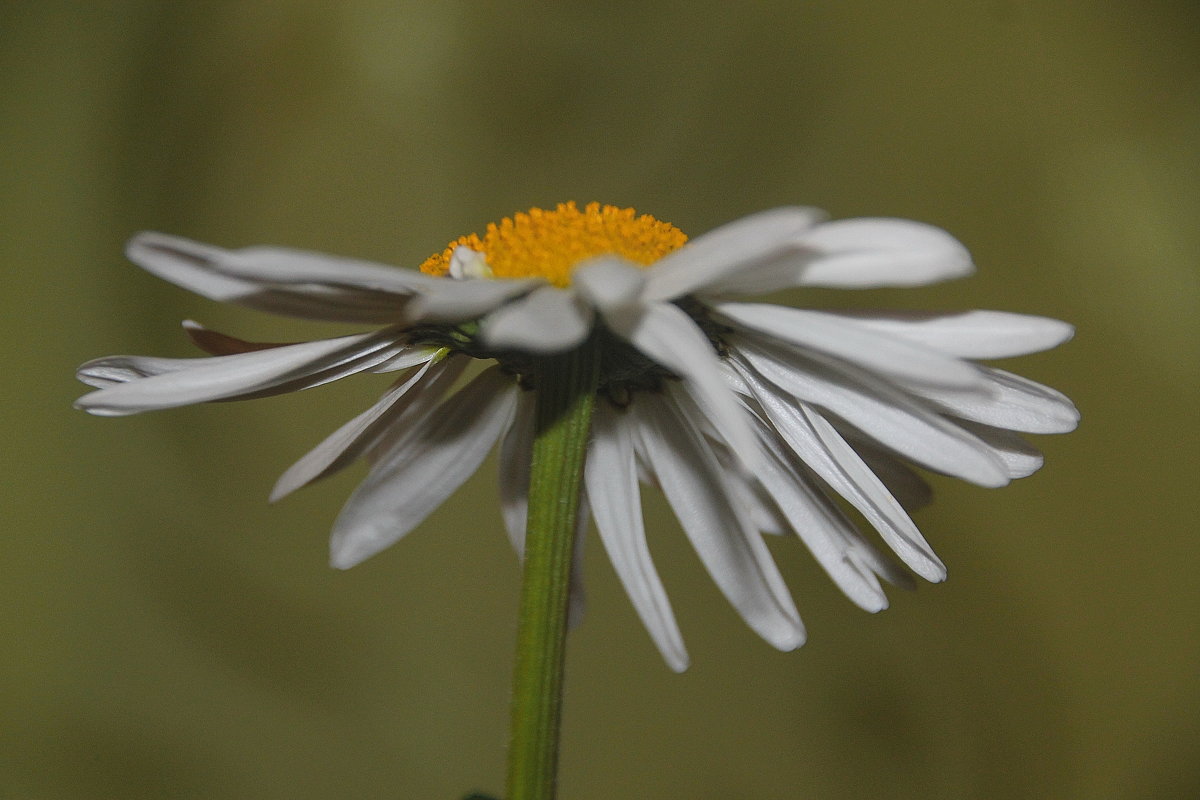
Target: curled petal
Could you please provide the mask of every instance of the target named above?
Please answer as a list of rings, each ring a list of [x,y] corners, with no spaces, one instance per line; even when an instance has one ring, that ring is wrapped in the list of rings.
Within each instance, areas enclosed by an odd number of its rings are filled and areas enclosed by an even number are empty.
[[[194,345],[203,351],[213,355],[230,355],[287,346],[296,342],[280,343],[272,343],[252,342],[244,340],[206,328],[199,323],[192,320],[184,320],[182,326],[185,332]]]
[[[224,399],[246,399],[308,388],[369,369],[403,349],[392,330],[304,343],[232,355],[190,359],[153,359],[130,356],[117,356],[86,363],[79,370],[81,380],[95,385],[102,380],[106,387],[81,397],[75,406],[97,415],[116,416]]]

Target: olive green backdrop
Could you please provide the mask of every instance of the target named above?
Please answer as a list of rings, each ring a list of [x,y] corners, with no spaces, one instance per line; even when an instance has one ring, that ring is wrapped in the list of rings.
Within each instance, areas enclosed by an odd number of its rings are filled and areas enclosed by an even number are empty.
[[[273,242],[414,266],[452,238],[519,209],[571,199],[633,205],[695,234],[748,212],[791,202],[826,207],[836,216],[893,215],[933,221],[967,242],[981,268],[976,278],[923,290],[794,293],[777,299],[800,305],[1007,309],[1059,316],[1079,326],[1075,342],[1012,367],[1070,393],[1084,414],[1077,434],[1039,439],[1048,463],[1040,474],[997,492],[936,480],[938,502],[917,519],[951,569],[947,584],[894,593],[892,609],[870,617],[842,598],[795,540],[771,541],[811,633],[803,650],[780,655],[749,633],[712,586],[659,498],[648,498],[652,543],[694,660],[681,677],[662,666],[596,541],[588,541],[589,616],[571,638],[561,787],[564,800],[824,798],[1180,798],[1200,795],[1200,538],[1197,534],[1197,366],[1200,362],[1200,14],[1191,2],[766,2],[762,3],[162,2],[0,4],[0,236],[4,338],[4,547],[0,615],[0,798],[451,798],[502,787],[517,567],[501,532],[491,465],[398,547],[345,574],[326,567],[326,531],[360,469],[269,507],[264,499],[277,474],[331,430],[373,401],[387,379],[360,378],[295,396],[104,421],[71,410],[76,364],[106,353],[190,354],[177,322],[188,317],[254,339],[324,337],[334,329],[219,307],[139,272],[120,253],[131,232],[155,228],[230,246]]]

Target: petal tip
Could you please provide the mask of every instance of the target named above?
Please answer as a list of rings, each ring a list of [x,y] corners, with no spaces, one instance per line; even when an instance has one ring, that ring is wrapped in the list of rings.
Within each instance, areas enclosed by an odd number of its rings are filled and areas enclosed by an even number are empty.
[[[357,552],[353,549],[345,547],[332,546],[330,552],[330,566],[335,569],[342,570],[347,570],[361,563],[369,556]]]
[[[807,639],[806,631],[801,626],[790,631],[786,635],[771,642],[772,645],[782,652],[789,652],[800,648],[806,643]]]
[[[690,660],[686,654],[673,654],[669,656],[664,655],[664,659],[669,669],[678,674],[685,672],[690,667]]]
[[[921,576],[931,583],[941,583],[947,580],[948,574],[945,566],[942,562],[938,561],[932,566],[935,568],[926,570],[920,572]]]
[[[274,486],[268,496],[268,504],[275,504],[291,493],[291,488],[283,485],[282,477]]]

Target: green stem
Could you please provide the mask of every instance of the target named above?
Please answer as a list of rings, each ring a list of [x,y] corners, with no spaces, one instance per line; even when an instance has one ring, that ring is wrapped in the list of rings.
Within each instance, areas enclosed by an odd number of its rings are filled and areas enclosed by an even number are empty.
[[[597,382],[599,357],[591,340],[573,352],[546,359],[536,377],[537,418],[528,497],[528,512],[512,705],[507,800],[550,800],[554,799],[561,711],[568,597],[574,539],[586,449]]]

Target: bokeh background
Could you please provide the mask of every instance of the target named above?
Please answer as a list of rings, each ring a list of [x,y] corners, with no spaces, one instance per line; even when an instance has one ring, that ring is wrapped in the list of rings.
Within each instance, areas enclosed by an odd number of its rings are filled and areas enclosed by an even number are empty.
[[[137,229],[160,229],[229,246],[279,243],[413,266],[454,237],[515,211],[568,199],[634,205],[694,234],[746,213],[781,204],[818,204],[836,216],[893,215],[939,223],[969,244],[981,269],[974,279],[913,291],[793,293],[776,299],[800,305],[1010,309],[1062,317],[1078,325],[1075,342],[1012,367],[1070,393],[1085,415],[1078,433],[1040,439],[1048,464],[1040,474],[997,492],[936,480],[938,502],[917,519],[951,569],[948,583],[893,594],[892,609],[870,617],[842,598],[795,540],[771,541],[811,632],[803,650],[780,655],[749,633],[709,582],[660,499],[648,496],[653,551],[679,614],[694,666],[677,676],[660,663],[595,539],[588,543],[589,616],[571,639],[561,788],[565,800],[628,798],[1163,798],[1200,796],[1197,366],[1200,362],[1200,13],[1191,1],[1099,2],[513,2],[57,2],[0,4],[0,239],[4,341],[4,550],[0,605],[0,798],[450,798],[502,787],[518,568],[501,532],[491,465],[398,547],[345,574],[326,567],[327,527],[362,471],[340,476],[271,508],[264,499],[278,473],[374,397],[387,380],[365,377],[290,397],[103,421],[71,410],[76,364],[104,353],[190,354],[177,322],[190,317],[246,338],[289,339],[329,335],[333,329],[217,306],[145,275],[122,259],[122,242]]]

